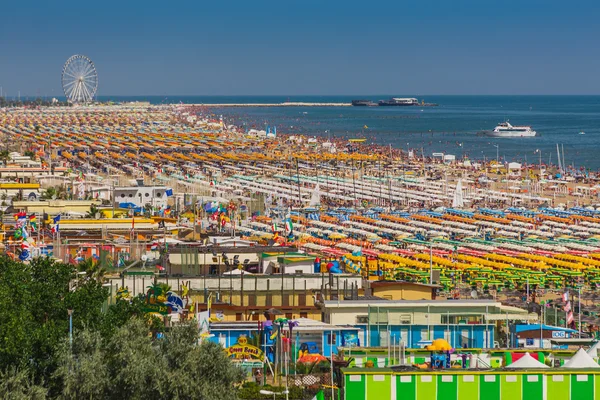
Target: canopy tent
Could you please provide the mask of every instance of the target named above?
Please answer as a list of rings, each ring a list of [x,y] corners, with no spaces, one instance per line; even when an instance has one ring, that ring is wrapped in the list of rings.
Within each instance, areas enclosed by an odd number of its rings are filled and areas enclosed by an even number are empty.
[[[580,348],[571,359],[562,366],[562,368],[593,368],[598,369],[600,367],[588,353],[584,349]]]
[[[549,368],[548,366],[540,362],[531,356],[528,351],[525,355],[515,362],[507,366],[509,368],[517,368],[521,369],[534,368]]]
[[[598,351],[600,348],[600,341],[596,342],[595,341],[594,345],[587,350],[588,355],[589,355],[594,358],[597,358],[598,356]]]
[[[462,181],[463,180],[459,179],[455,190],[453,199],[452,203],[452,207],[455,208],[460,208],[464,207],[464,202],[462,190]]]

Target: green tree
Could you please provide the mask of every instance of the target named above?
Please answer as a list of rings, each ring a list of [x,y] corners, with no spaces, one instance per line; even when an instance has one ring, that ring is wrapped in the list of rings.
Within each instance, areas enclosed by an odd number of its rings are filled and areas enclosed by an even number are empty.
[[[116,398],[139,399],[155,398],[209,400],[237,400],[238,389],[237,384],[243,380],[243,372],[229,360],[219,345],[208,341],[198,345],[198,330],[195,324],[183,324],[175,327],[165,334],[164,339],[153,339],[149,332],[149,327],[146,321],[139,318],[132,318],[109,338],[85,328],[76,335],[72,347],[66,342],[60,347],[60,364],[54,377],[60,384],[62,389],[60,397],[66,399],[93,398]]]
[[[82,398],[99,399],[106,398],[110,385],[110,376],[104,358],[105,354],[102,345],[102,337],[99,331],[93,331],[89,329],[85,329],[76,335],[76,339],[71,346],[68,341],[63,341],[59,348],[57,356],[59,365],[53,376],[56,385],[60,387],[59,397],[66,399],[77,399]]]
[[[41,199],[44,200],[50,200],[56,198],[57,191],[55,187],[48,187],[42,192]]]
[[[92,204],[90,207],[90,210],[86,214],[86,218],[99,219],[105,218],[104,217],[104,215],[100,210],[96,204]]]
[[[47,395],[47,391],[44,387],[34,384],[32,378],[25,369],[18,370],[16,367],[10,367],[4,371],[0,370],[0,398],[10,400],[37,400],[46,399]]]
[[[69,329],[67,309],[73,309],[73,329],[81,329],[85,326],[98,327],[102,324],[101,307],[109,292],[98,282],[84,276],[78,277],[73,266],[56,262],[48,258],[37,258],[26,264],[14,261],[5,256],[0,256],[0,338],[0,371],[10,367],[25,368],[30,370],[36,382],[48,381],[56,366],[55,352],[58,345],[68,334]]]
[[[220,345],[209,341],[204,341],[198,346],[198,331],[197,326],[190,324],[174,327],[160,343],[161,351],[167,365],[165,385],[164,391],[168,398],[186,400],[198,399],[211,400],[228,400],[237,398],[238,388],[234,385],[243,381],[244,375],[242,370],[233,364]]]
[[[105,283],[106,279],[107,270],[98,262],[92,258],[88,258],[78,264],[77,268],[80,273],[85,273],[85,278],[92,279],[100,283]]]

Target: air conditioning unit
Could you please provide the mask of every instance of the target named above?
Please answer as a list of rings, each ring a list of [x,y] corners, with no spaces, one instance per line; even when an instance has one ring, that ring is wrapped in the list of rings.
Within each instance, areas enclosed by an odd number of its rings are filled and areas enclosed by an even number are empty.
[[[368,316],[366,315],[360,315],[356,317],[356,323],[359,324],[368,324]]]

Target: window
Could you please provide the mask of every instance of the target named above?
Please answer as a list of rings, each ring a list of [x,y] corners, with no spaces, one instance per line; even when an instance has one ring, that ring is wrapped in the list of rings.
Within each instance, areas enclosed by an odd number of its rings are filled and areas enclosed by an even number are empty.
[[[269,292],[266,296],[265,305],[270,307],[271,305],[272,307],[272,294],[270,293]]]
[[[336,345],[336,333],[328,333],[327,336],[327,344],[330,345]]]
[[[160,198],[162,195],[162,193],[161,192],[157,192],[156,195],[156,197]]]
[[[256,296],[254,294],[250,294],[249,296],[248,294],[248,306],[256,306]]]
[[[236,313],[236,321],[241,321],[243,320],[242,315],[243,317],[242,313]]]
[[[307,312],[300,312],[300,318],[308,318]]]
[[[285,318],[289,320],[293,319],[293,314],[291,313],[286,313],[285,316]]]
[[[282,306],[289,306],[289,296],[288,294],[284,294],[282,298]]]
[[[306,306],[306,294],[302,293],[298,295],[298,306]]]
[[[130,198],[134,197],[133,196],[133,194],[131,193],[127,196]]]
[[[120,197],[123,198],[125,198],[125,194],[123,193],[121,193]]]
[[[252,315],[252,321],[258,321],[260,316],[259,314],[255,313],[253,314]]]
[[[145,197],[149,197],[150,196],[149,193],[145,193],[144,195]]]

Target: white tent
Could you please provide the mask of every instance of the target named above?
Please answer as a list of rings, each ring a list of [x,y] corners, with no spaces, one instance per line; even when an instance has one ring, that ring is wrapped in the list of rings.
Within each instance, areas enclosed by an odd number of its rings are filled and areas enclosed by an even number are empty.
[[[522,166],[520,163],[514,162],[512,162],[508,164],[508,169],[511,170],[520,170]]]
[[[595,344],[587,350],[587,354],[588,354],[593,358],[597,358],[598,356],[598,351],[600,348],[600,341],[596,342]]]
[[[463,193],[462,190],[462,181],[463,180],[459,179],[455,190],[452,205],[453,208],[460,208],[464,207]]]
[[[564,368],[600,368],[600,367],[586,351],[580,348],[571,359],[562,366]]]
[[[548,366],[540,362],[534,358],[526,351],[525,355],[515,362],[507,366],[507,368],[518,368],[522,369],[531,368],[549,368]]]
[[[320,195],[320,187],[318,183],[312,193],[311,198],[309,205],[311,206],[315,206],[320,205],[321,201],[320,200],[321,193]]]

